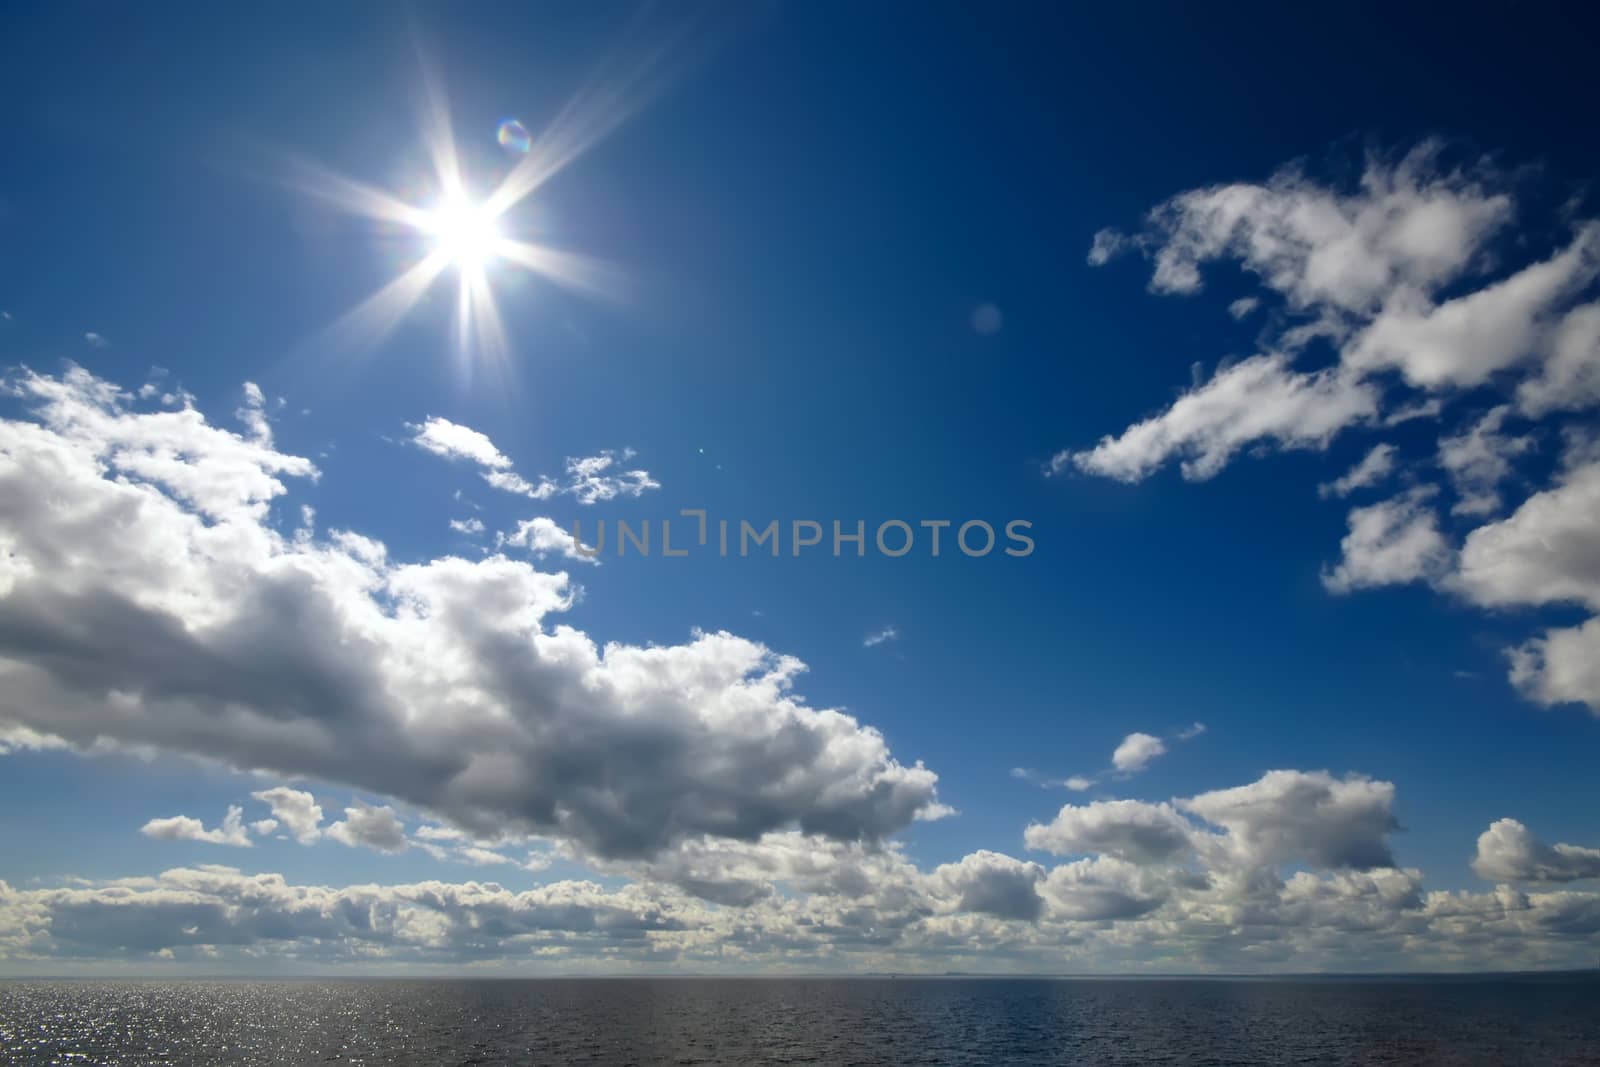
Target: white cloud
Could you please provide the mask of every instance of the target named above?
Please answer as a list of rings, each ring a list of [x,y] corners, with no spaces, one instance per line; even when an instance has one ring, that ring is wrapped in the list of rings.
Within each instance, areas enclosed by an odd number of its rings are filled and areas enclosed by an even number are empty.
[[[1450,566],[1453,551],[1438,527],[1434,511],[1426,504],[1431,494],[1424,490],[1415,490],[1379,503],[1351,510],[1348,519],[1349,531],[1340,543],[1342,558],[1334,568],[1322,570],[1322,584],[1333,593],[1346,593],[1359,589],[1442,578]]]
[[[1299,167],[1284,167],[1263,184],[1241,183],[1214,186],[1182,194],[1152,210],[1142,245],[1154,250],[1155,270],[1151,285],[1158,292],[1191,293],[1202,288],[1200,266],[1218,259],[1235,259],[1298,309],[1328,306],[1348,311],[1373,311],[1396,289],[1430,294],[1461,275],[1485,241],[1511,219],[1511,198],[1488,187],[1489,173],[1446,170],[1439,166],[1440,145],[1428,142],[1397,161],[1370,157],[1357,188],[1345,194],[1314,181]]]
[[[1600,617],[1595,617],[1576,627],[1552,628],[1510,650],[1510,680],[1526,697],[1542,705],[1585,704],[1594,715],[1600,716]]]
[[[530,482],[514,471],[512,462],[483,433],[440,417],[430,417],[420,424],[407,424],[412,443],[436,455],[453,460],[465,460],[477,465],[484,480],[494,488],[533,499],[546,500],[561,494],[573,496],[581,504],[588,505],[622,496],[638,496],[661,486],[643,469],[623,469],[621,465],[634,457],[632,449],[605,450],[591,457],[567,457],[563,479],[542,478],[536,483]]]
[[[1121,741],[1112,754],[1112,765],[1118,771],[1126,773],[1135,773],[1145,768],[1150,761],[1166,752],[1166,745],[1160,738],[1145,733],[1135,732],[1128,735]]]
[[[1473,870],[1483,879],[1506,882],[1566,882],[1585,879],[1600,879],[1600,849],[1563,844],[1549,845],[1539,841],[1521,822],[1505,817],[1495,822],[1478,838],[1476,855],[1472,863]]]
[[[322,886],[217,866],[167,871],[157,876],[17,889],[0,882],[0,959],[7,970],[183,972],[188,968],[247,970],[290,958],[297,969],[342,968],[361,974],[470,968],[472,973],[567,973],[675,966],[706,972],[1007,970],[1012,972],[1461,970],[1585,966],[1600,943],[1600,893],[1577,891],[1426,892],[1420,872],[1387,865],[1392,785],[1316,772],[1276,771],[1253,783],[1170,804],[1111,802],[1066,809],[1050,826],[1029,828],[1031,843],[1073,858],[1052,867],[983,849],[925,871],[910,863],[899,844],[851,842],[786,829],[751,840],[703,836],[646,859],[578,859],[598,866],[608,882],[558,881],[519,891],[482,881]],[[508,863],[509,843],[490,849],[446,827],[423,826],[416,836],[461,847],[448,857],[521,877],[550,863],[552,851],[532,851],[526,864]],[[1588,871],[1592,850],[1538,846],[1535,864],[1513,864],[1519,882],[1564,879]]]
[[[449,519],[449,528],[454,532],[469,536],[477,536],[485,532],[485,526],[481,519],[470,517],[464,520]]]
[[[1102,265],[1134,246],[1129,238],[1113,229],[1102,229],[1095,234],[1087,258],[1088,264],[1094,266]]]
[[[84,334],[84,339],[89,347],[97,349],[109,348],[109,343],[101,334],[91,331]]]
[[[206,829],[200,820],[186,816],[152,819],[141,827],[141,833],[152,838],[167,841],[185,840],[247,848],[252,844],[242,822],[242,808],[230,805],[221,826],[215,829]]]
[[[868,634],[863,640],[863,645],[870,648],[899,639],[899,631],[895,626],[891,625]]]
[[[1179,457],[1184,478],[1202,481],[1216,475],[1241,448],[1267,441],[1281,448],[1323,449],[1342,428],[1373,419],[1377,413],[1377,391],[1336,369],[1304,373],[1291,370],[1288,358],[1281,355],[1260,355],[1220,369],[1208,381],[1186,392],[1162,413],[1132,425],[1119,436],[1107,436],[1089,451],[1061,451],[1050,461],[1053,472],[1069,468],[1130,482],[1141,481],[1173,457]]]
[[[1064,805],[1050,823],[1028,825],[1024,837],[1027,847],[1061,855],[1104,854],[1135,863],[1162,863],[1178,859],[1192,852],[1201,831],[1168,803],[1155,804],[1132,800],[1106,800],[1080,806]]]
[[[1593,280],[1600,269],[1600,226],[1584,226],[1566,249],[1497,283],[1437,305],[1404,289],[1391,295],[1383,309],[1343,353],[1347,365],[1363,370],[1397,369],[1413,384],[1424,388],[1469,387],[1483,384],[1493,373],[1535,358],[1562,302]]]
[[[1045,905],[1036,888],[1046,875],[1045,869],[1039,864],[1019,860],[1003,854],[982,850],[965,856],[960,862],[939,866],[933,875],[944,881],[959,898],[959,907],[965,911],[1010,920],[1034,921],[1041,916]]]
[[[311,844],[320,839],[323,811],[311,793],[293,789],[287,786],[279,786],[270,789],[252,792],[252,798],[269,806],[275,819],[301,844]]]
[[[386,805],[369,805],[358,800],[352,807],[345,808],[345,820],[331,823],[325,832],[329,838],[349,847],[363,847],[386,853],[403,852],[408,844],[402,824],[393,809]]]
[[[1571,311],[1548,335],[1547,357],[1537,374],[1526,379],[1518,386],[1516,397],[1519,411],[1530,416],[1540,416],[1554,411],[1580,410],[1600,405],[1600,303],[1590,303]]]
[[[1392,444],[1382,443],[1375,446],[1353,467],[1338,479],[1317,486],[1319,495],[1324,498],[1335,497],[1342,498],[1357,490],[1373,486],[1385,479],[1394,471],[1398,449]]]
[[[259,386],[255,383],[246,381],[243,386],[243,403],[234,414],[247,429],[249,439],[267,448],[272,447],[272,431],[265,412],[265,397]]]
[[[537,559],[543,560],[550,555],[583,563],[599,565],[598,548],[593,546],[581,546],[575,537],[547,516],[520,521],[513,533],[496,535],[497,548],[508,546],[525,549]]]
[[[118,389],[76,369],[64,381],[26,374],[15,383],[35,414],[0,424],[0,647],[0,727],[24,727],[78,746],[123,745],[197,756],[230,766],[328,782],[401,803],[481,835],[542,834],[611,858],[646,856],[705,835],[747,840],[790,826],[842,841],[879,841],[938,808],[933,771],[894,759],[881,733],[836,710],[810,707],[793,690],[804,664],[732,633],[699,633],[680,645],[602,644],[554,619],[572,603],[569,578],[502,557],[392,562],[384,544],[350,531],[284,536],[268,518],[269,502],[286,492],[281,476],[312,476],[312,464],[208,425],[198,411],[131,413]]]
[[[512,468],[512,461],[500,452],[486,435],[471,428],[440,417],[430,417],[420,424],[407,424],[407,429],[411,431],[413,443],[430,452],[448,459],[464,459],[486,468],[501,470]]]
[[[1471,600],[1483,606],[1532,605],[1567,602],[1600,610],[1600,506],[1600,461],[1591,461],[1562,472],[1554,486],[1528,497],[1508,518],[1473,529],[1463,544],[1453,586]]]
[[[1395,786],[1355,775],[1338,780],[1324,771],[1309,772],[1277,770],[1248,785],[1213,791],[1179,802],[1181,808],[1227,830],[1234,852],[1254,863],[1278,863],[1301,860],[1319,869],[1347,867],[1357,869],[1394,866],[1386,837],[1398,826],[1391,812]]]
[[[1528,436],[1511,436],[1502,432],[1502,425],[1511,408],[1502,405],[1487,412],[1482,419],[1459,434],[1441,439],[1439,446],[1439,463],[1451,480],[1459,499],[1452,509],[1452,514],[1489,515],[1499,510],[1502,502],[1498,486],[1513,475],[1512,459],[1533,449],[1535,440]]]
[[[647,491],[660,488],[660,484],[642,469],[621,470],[621,464],[633,458],[634,454],[629,448],[621,451],[605,450],[597,455],[588,457],[568,457],[565,462],[566,478],[564,482],[554,484],[553,492],[574,496],[580,504],[589,505],[621,496],[638,497]]]
[[[1260,306],[1260,299],[1253,297],[1242,297],[1231,302],[1228,307],[1229,314],[1236,320],[1242,320],[1254,312]]]

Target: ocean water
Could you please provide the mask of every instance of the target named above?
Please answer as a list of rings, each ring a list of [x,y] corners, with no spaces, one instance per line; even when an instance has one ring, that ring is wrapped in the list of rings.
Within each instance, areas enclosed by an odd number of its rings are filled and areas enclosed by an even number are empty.
[[[23,1064],[896,1064],[1600,1064],[1600,978],[1590,975],[1477,979],[1213,980],[965,979],[692,979],[145,981],[0,981],[0,1061]]]

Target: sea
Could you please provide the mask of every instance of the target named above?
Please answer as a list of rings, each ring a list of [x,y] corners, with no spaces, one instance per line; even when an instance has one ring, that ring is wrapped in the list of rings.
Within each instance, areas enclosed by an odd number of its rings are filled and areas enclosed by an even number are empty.
[[[1600,1064],[1600,973],[1539,976],[1274,979],[738,978],[253,980],[0,980],[0,1062],[23,1064],[461,1064],[1056,1064],[1273,1065],[1296,1064]]]

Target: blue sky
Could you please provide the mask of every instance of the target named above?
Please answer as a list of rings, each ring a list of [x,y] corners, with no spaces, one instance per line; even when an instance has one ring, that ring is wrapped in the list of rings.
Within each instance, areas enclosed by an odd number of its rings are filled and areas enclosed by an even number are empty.
[[[1594,646],[1593,411],[1600,398],[1593,179],[1600,149],[1576,127],[1593,27],[1530,11],[1445,20],[1384,10],[1182,12],[823,4],[670,15],[582,5],[277,11],[14,9],[0,23],[9,148],[0,161],[0,363],[5,367],[1,600],[0,913],[54,918],[0,921],[0,971],[355,968],[1195,970],[1553,966],[1591,960],[1599,925]],[[499,220],[501,231],[595,266],[540,274],[496,256],[484,267],[507,342],[456,341],[457,261],[379,334],[330,326],[438,246],[413,228],[335,203],[340,178],[429,211],[440,203],[426,114],[428,69],[458,150],[467,203],[572,144],[572,157]],[[845,556],[575,559],[516,540],[519,522],[674,521],[686,507],[736,522],[947,520],[1031,523],[1032,555]],[[239,885],[269,875],[320,892],[493,882],[522,919],[550,902],[659,918],[646,950],[545,924],[490,945],[420,924],[384,939],[240,934]],[[166,934],[154,911],[82,920],[130,885],[208,915]],[[252,795],[281,787],[312,797],[326,815],[298,839],[280,806]],[[1257,877],[1298,940],[1249,917]],[[574,489],[567,463],[598,456],[598,500]],[[553,682],[580,657],[560,633],[594,644],[587,681]],[[527,157],[495,142],[508,117],[533,131]],[[494,615],[499,596],[537,605],[538,620]],[[1364,940],[1336,941],[1351,913],[1371,919]]]

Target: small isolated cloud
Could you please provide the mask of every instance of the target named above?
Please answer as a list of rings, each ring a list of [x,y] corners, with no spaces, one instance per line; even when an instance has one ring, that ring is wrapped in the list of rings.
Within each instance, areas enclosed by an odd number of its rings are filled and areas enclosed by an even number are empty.
[[[1231,302],[1228,307],[1229,314],[1236,320],[1242,320],[1247,317],[1259,307],[1260,299],[1253,297],[1242,297]]]
[[[1341,541],[1342,560],[1332,568],[1324,568],[1321,581],[1330,592],[1345,593],[1359,589],[1440,578],[1449,570],[1454,551],[1438,527],[1435,512],[1426,504],[1433,493],[1426,486],[1370,506],[1353,509],[1348,516],[1349,531]]]
[[[1204,734],[1207,730],[1205,723],[1196,722],[1164,738],[1141,732],[1129,733],[1113,751],[1110,768],[1096,776],[1074,775],[1064,778],[1050,778],[1030,769],[1018,767],[1012,770],[1012,776],[1044,788],[1062,788],[1079,792],[1086,791],[1096,785],[1104,775],[1126,778],[1141,771],[1153,760],[1168,751],[1167,741],[1187,742]]]
[[[997,333],[1004,327],[1004,317],[1000,308],[992,303],[984,303],[977,306],[972,312],[970,320],[972,329],[981,336],[991,336]]]
[[[622,465],[636,456],[632,449],[604,450],[594,456],[566,458],[564,476],[558,480],[542,476],[537,483],[530,482],[515,471],[511,460],[496,447],[487,435],[471,428],[440,417],[428,417],[422,424],[406,423],[413,444],[443,458],[468,461],[477,465],[484,480],[496,489],[538,500],[547,500],[557,495],[572,495],[580,504],[589,505],[623,496],[637,497],[661,486],[643,469],[623,469]]]
[[[1501,405],[1489,411],[1476,423],[1459,434],[1442,438],[1439,443],[1438,462],[1450,480],[1459,498],[1450,511],[1458,515],[1487,516],[1499,511],[1502,504],[1499,486],[1513,475],[1512,460],[1533,450],[1535,442],[1531,436],[1505,434],[1501,429],[1511,407]]]
[[[473,517],[463,520],[453,519],[449,521],[449,528],[453,531],[465,535],[473,536],[480,535],[485,531],[485,525],[480,519]]]
[[[1479,838],[1472,868],[1479,877],[1492,881],[1557,883],[1600,878],[1600,849],[1559,843],[1552,846],[1540,841],[1521,822],[1505,817],[1493,823]]]
[[[243,403],[235,412],[235,417],[247,428],[247,438],[266,447],[272,447],[272,432],[265,411],[265,397],[259,386],[253,382],[246,381],[242,387]]]
[[[512,534],[498,534],[496,540],[496,548],[510,546],[525,549],[538,560],[553,554],[577,562],[599,565],[599,545],[586,550],[574,536],[547,516],[519,522]]]
[[[92,331],[84,333],[84,340],[89,347],[97,349],[104,349],[109,347],[109,343],[101,334]]]
[[[408,845],[403,826],[393,809],[386,805],[370,805],[358,800],[352,807],[345,808],[345,820],[329,825],[326,836],[349,847],[363,847],[386,853],[396,853],[404,850]]]
[[[1094,235],[1091,246],[1086,258],[1087,263],[1092,266],[1101,266],[1134,246],[1133,240],[1126,235],[1112,228],[1106,228],[1099,231]]]
[[[299,844],[308,845],[320,839],[323,811],[312,794],[285,786],[278,786],[273,788],[252,793],[252,798],[269,806],[273,816]]]
[[[1254,356],[1217,370],[1212,377],[1188,390],[1161,413],[1130,426],[1119,435],[1106,435],[1091,449],[1058,451],[1049,464],[1051,474],[1073,469],[1130,483],[1141,481],[1175,457],[1185,480],[1202,481],[1217,475],[1238,452],[1269,445],[1281,449],[1323,450],[1341,429],[1374,419],[1378,410],[1377,388],[1336,367],[1307,372],[1294,370],[1287,356],[1275,353]]]
[[[1117,771],[1125,773],[1135,773],[1145,768],[1149,762],[1167,751],[1165,744],[1159,737],[1140,732],[1135,732],[1126,736],[1112,753],[1112,765]]]
[[[1395,445],[1384,443],[1375,446],[1353,467],[1344,475],[1330,482],[1319,484],[1318,495],[1323,498],[1342,498],[1357,490],[1373,486],[1389,476],[1395,468],[1398,451]]]
[[[866,636],[863,640],[864,647],[874,647],[889,642],[898,640],[900,635],[896,626],[889,625]]]
[[[141,827],[141,833],[156,840],[173,841],[184,840],[236,847],[252,847],[251,842],[242,822],[243,811],[239,806],[230,806],[220,827],[206,830],[201,820],[182,815],[166,818],[151,819]]]
[[[1064,778],[1051,778],[1029,768],[1017,767],[1011,770],[1011,776],[1044,789],[1061,788],[1081,792],[1091,788],[1097,783],[1095,778],[1079,775],[1075,775]]]

